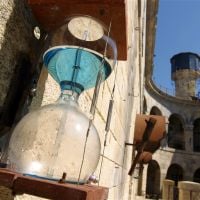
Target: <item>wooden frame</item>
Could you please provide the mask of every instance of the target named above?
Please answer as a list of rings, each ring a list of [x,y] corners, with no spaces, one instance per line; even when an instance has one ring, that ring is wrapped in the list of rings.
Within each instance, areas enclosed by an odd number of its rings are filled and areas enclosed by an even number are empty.
[[[60,183],[52,181],[45,180],[37,178],[30,177],[1,168],[0,169],[0,185],[8,188],[12,189],[13,193],[17,195],[24,194],[34,195],[39,197],[51,199],[56,200],[106,200],[108,196],[108,189],[103,187],[96,186],[90,185],[80,185],[64,183]]]

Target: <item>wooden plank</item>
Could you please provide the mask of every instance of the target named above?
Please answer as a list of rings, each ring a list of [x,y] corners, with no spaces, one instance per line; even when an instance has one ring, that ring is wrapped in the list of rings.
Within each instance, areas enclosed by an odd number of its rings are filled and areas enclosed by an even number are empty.
[[[111,20],[112,21],[111,36],[116,42],[118,50],[118,60],[127,60],[127,40],[126,34],[127,32],[126,27],[126,23],[125,0],[85,0],[84,2],[81,0],[28,0],[28,3],[31,8],[34,15],[41,26],[43,28],[48,32],[53,31],[62,25],[66,23],[66,19],[70,18],[74,16],[80,16],[80,15],[93,17],[104,24],[108,28]]]
[[[70,0],[28,0],[28,3],[31,5],[38,4],[58,3],[57,2],[64,4],[67,4],[72,3],[72,1]],[[125,0],[84,0],[84,2],[85,3],[101,3],[99,2],[103,3],[118,4],[125,3]],[[82,3],[83,1],[83,0],[73,0],[73,4],[74,3]]]
[[[10,188],[12,187],[14,179],[15,179],[16,175],[16,174],[13,173],[8,171],[3,170],[2,172],[0,169],[0,185],[3,186]]]
[[[80,185],[76,184],[60,183],[52,181],[45,180],[37,178],[30,177],[10,171],[4,169],[0,169],[0,185],[12,189],[14,194],[25,194],[34,195],[39,197],[57,200],[106,200],[108,196],[108,190],[107,188],[90,185]]]

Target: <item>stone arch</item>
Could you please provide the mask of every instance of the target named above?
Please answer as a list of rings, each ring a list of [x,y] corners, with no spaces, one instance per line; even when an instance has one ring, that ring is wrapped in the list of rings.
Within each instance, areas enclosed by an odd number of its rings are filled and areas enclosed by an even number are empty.
[[[150,111],[150,115],[157,115],[162,116],[162,113],[158,107],[154,106],[153,106]]]
[[[146,197],[149,198],[159,198],[160,194],[160,167],[157,161],[153,160],[151,160],[148,165],[147,171],[147,175],[146,190]]]
[[[198,168],[195,172],[193,176],[193,181],[199,183],[200,183],[200,168]]]
[[[185,143],[184,128],[184,124],[183,120],[181,116],[177,114],[173,114],[169,117],[168,134],[168,146],[172,148],[183,150],[185,149]]]
[[[177,185],[179,181],[182,181],[183,179],[184,173],[183,169],[180,165],[176,164],[171,164],[168,169],[167,172],[166,179],[172,180],[175,181],[175,185]]]
[[[193,151],[198,152],[200,152],[200,118],[199,118],[195,120],[193,124]]]

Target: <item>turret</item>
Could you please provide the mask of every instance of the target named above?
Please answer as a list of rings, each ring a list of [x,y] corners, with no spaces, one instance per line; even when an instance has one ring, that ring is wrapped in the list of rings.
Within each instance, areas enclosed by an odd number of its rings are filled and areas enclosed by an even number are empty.
[[[196,81],[200,76],[200,56],[197,54],[188,52],[186,53],[180,53],[175,55],[170,59],[171,65],[171,79],[176,82],[175,83],[175,92],[177,97],[181,97],[185,99],[190,99],[195,96],[196,90]]]

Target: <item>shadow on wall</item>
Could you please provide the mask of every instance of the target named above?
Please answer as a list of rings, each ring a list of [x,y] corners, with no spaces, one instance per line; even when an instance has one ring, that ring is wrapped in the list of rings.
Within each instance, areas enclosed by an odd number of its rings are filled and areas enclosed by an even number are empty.
[[[180,115],[176,114],[172,114],[169,118],[168,133],[168,146],[172,148],[174,148],[178,150],[185,150],[185,144],[184,127],[184,121]]]
[[[38,40],[34,37],[33,30],[36,24],[30,13],[31,13],[24,1],[18,0],[11,1],[6,1],[0,4],[0,43],[1,47],[0,52],[0,110],[0,138],[5,135],[9,133],[14,124],[18,122],[24,114],[28,113],[28,107],[31,101],[34,94],[32,89],[34,88],[37,83],[37,80],[40,73],[40,67],[36,64],[39,57],[38,49],[41,45],[41,40]]]
[[[146,190],[146,198],[155,199],[159,199],[160,197],[161,192],[160,191],[160,180],[161,176],[160,167],[156,160],[151,160],[148,165],[147,171],[147,175]]]
[[[196,118],[193,124],[193,151],[198,152],[200,152],[200,118],[197,119]]]

